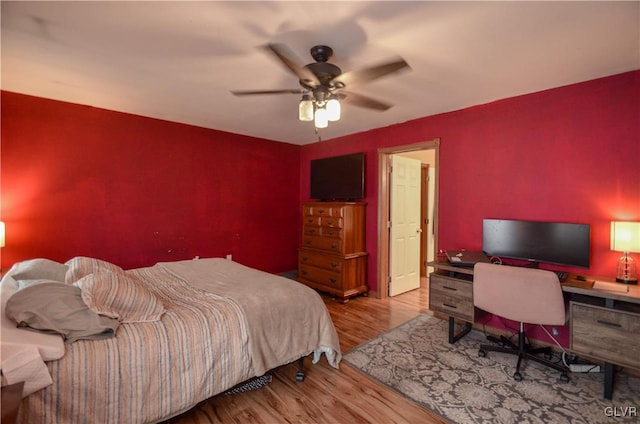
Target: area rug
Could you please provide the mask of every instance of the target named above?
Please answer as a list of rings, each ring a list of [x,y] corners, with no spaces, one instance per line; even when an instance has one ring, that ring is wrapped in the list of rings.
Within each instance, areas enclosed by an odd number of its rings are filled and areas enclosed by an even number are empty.
[[[616,374],[612,401],[603,398],[604,373],[570,373],[571,382],[560,383],[560,372],[526,360],[522,366],[523,381],[517,382],[512,379],[517,357],[503,353],[488,352],[486,357],[478,357],[478,346],[487,341],[481,332],[474,330],[454,344],[448,344],[448,322],[424,314],[355,348],[344,355],[343,361],[453,423],[603,423],[640,422],[640,378],[622,373]]]

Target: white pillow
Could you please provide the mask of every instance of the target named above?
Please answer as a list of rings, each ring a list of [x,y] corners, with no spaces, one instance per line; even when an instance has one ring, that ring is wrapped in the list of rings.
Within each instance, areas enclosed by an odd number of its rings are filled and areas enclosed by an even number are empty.
[[[68,268],[66,264],[59,263],[52,260],[41,258],[36,258],[18,263],[12,267],[11,272],[12,277],[16,280],[36,280],[43,279],[52,280],[60,282],[65,282],[65,279]]]
[[[44,279],[20,279],[22,280],[17,280],[18,288],[18,290],[21,290],[27,287],[45,283],[53,283],[64,284],[64,282],[63,281],[59,281]]]

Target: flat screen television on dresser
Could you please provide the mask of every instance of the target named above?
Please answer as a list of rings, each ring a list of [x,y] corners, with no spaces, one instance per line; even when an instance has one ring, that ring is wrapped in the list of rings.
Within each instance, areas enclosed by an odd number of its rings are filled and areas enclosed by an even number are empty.
[[[364,152],[311,160],[310,167],[310,198],[325,201],[353,201],[361,199],[365,197],[364,191],[365,187],[365,165]]]
[[[539,263],[544,263],[585,268],[590,268],[590,224],[556,222],[545,222],[499,219],[483,219],[483,252],[489,256],[530,261],[535,267]]]

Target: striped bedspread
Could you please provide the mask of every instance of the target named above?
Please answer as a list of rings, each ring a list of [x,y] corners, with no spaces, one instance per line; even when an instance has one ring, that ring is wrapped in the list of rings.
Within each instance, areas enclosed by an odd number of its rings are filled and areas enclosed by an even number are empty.
[[[235,300],[195,288],[180,278],[166,272],[162,267],[155,266],[128,271],[145,281],[148,287],[161,298],[166,310],[159,322],[127,324],[120,325],[115,338],[96,341],[81,341],[66,345],[65,357],[57,361],[47,362],[54,381],[52,385],[25,398],[21,405],[19,423],[149,423],[163,420],[187,410],[204,400],[254,376],[251,363],[248,326],[242,308]]]

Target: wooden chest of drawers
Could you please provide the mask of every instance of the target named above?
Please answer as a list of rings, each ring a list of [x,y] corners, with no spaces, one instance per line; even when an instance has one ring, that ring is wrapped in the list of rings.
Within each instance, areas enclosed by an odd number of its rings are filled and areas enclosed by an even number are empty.
[[[344,301],[351,297],[368,291],[366,280],[367,254],[365,250],[365,204],[349,202],[309,202],[303,204],[302,211],[303,234],[302,245],[299,250],[298,267],[298,281],[318,290],[327,292]]]

